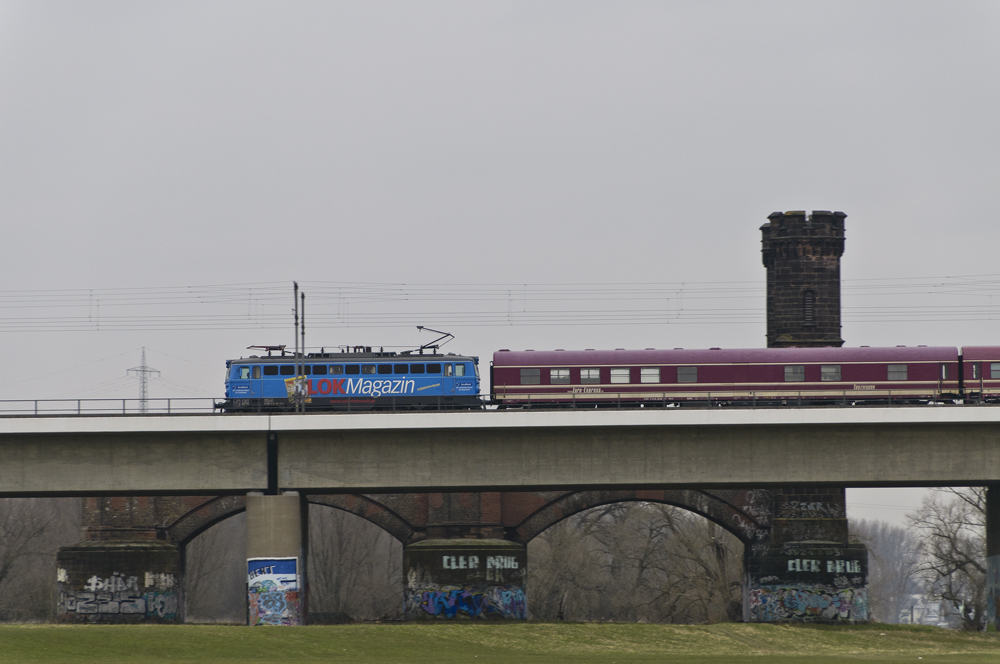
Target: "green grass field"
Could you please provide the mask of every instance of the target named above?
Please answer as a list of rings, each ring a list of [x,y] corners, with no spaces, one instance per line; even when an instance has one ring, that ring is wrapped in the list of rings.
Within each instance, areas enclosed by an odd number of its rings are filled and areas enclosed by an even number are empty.
[[[793,626],[754,624],[727,624],[696,626],[617,624],[533,623],[430,623],[426,624],[349,625],[284,628],[221,626],[116,626],[0,625],[0,662],[62,662],[85,663],[238,662],[242,664],[311,663],[440,663],[511,664],[519,662],[609,662],[613,664],[692,662],[805,662],[823,664],[845,662],[1000,663],[1000,634],[962,633],[936,628],[880,625],[851,627]]]

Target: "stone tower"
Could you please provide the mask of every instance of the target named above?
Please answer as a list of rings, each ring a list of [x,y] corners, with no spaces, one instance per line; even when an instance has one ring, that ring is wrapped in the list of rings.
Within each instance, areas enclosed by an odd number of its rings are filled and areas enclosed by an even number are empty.
[[[843,212],[815,211],[808,217],[804,211],[773,212],[762,227],[762,255],[767,274],[767,347],[808,347],[843,346],[841,335],[840,260],[844,250],[844,220],[847,216]]]

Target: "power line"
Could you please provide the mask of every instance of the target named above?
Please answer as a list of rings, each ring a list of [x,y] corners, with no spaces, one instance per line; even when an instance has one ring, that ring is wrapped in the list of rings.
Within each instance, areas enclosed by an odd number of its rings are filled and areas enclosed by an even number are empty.
[[[310,295],[312,328],[397,327],[429,323],[465,327],[535,326],[764,324],[764,282],[695,282],[535,284],[419,284],[305,281]],[[288,284],[283,282],[250,283],[176,287],[0,291],[0,332],[71,332],[96,331],[276,329],[288,328]],[[843,284],[843,321],[853,323],[1000,320],[1000,274],[947,277],[845,280]]]

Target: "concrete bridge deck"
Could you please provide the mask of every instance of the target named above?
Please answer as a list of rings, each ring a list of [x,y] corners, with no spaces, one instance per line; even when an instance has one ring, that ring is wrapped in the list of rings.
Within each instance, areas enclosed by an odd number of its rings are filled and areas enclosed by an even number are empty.
[[[955,486],[1000,483],[1000,407],[942,406],[938,407],[894,407],[634,410],[352,414],[10,418],[0,420],[0,495],[235,494],[269,489],[274,488],[316,492],[372,492],[669,487],[714,487],[828,484],[843,486]]]

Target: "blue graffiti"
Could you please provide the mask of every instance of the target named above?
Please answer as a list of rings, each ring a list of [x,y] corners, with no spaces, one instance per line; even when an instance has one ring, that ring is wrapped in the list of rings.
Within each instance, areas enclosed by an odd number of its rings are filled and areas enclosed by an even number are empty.
[[[493,616],[508,619],[526,619],[527,615],[525,594],[523,588],[509,588],[494,586],[481,590],[452,586],[446,586],[436,590],[427,589],[414,592],[410,602],[428,614],[436,617],[453,618],[457,616],[466,616],[472,618]]]

